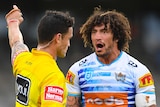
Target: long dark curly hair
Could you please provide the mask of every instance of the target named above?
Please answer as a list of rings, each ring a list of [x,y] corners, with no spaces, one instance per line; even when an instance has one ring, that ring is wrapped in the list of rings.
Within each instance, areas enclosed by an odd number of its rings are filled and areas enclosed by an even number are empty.
[[[114,40],[118,40],[118,49],[129,53],[129,42],[131,39],[131,30],[129,22],[127,17],[124,16],[124,14],[115,10],[102,11],[101,8],[102,7],[96,7],[94,10],[93,14],[88,18],[88,20],[84,23],[80,29],[80,33],[84,42],[84,46],[86,47],[88,46],[92,48],[93,50],[93,47],[91,39],[91,32],[94,27],[98,25],[104,24],[105,25],[105,29],[110,29],[113,34],[113,38]],[[106,26],[109,25],[109,28]]]

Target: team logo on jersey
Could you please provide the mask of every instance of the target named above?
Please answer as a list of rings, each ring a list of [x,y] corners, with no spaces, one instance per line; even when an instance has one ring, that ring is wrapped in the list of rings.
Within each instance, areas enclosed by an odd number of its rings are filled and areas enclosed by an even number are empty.
[[[139,83],[140,81],[139,87],[143,87],[153,85],[154,83],[152,76],[149,72],[148,74],[146,74],[140,78],[139,79]]]
[[[45,97],[44,95],[45,98],[43,99],[47,100],[51,100],[56,101],[62,103],[63,101],[63,95],[64,91],[61,87],[55,86],[46,86],[45,89]]]
[[[137,64],[136,65],[133,61],[129,61],[128,64],[134,67],[138,67]]]
[[[28,105],[28,98],[30,87],[30,82],[31,84],[30,79],[24,77],[20,75],[17,75],[16,80],[16,84],[17,88],[16,92],[17,90],[16,94],[17,98],[16,96],[16,100],[20,103],[24,105]]]
[[[79,64],[79,66],[80,66],[87,62],[87,59],[82,60]]]
[[[123,83],[126,77],[126,75],[121,73],[122,72],[118,73],[115,73],[116,79],[118,81],[122,81]]]
[[[97,64],[93,61],[91,62],[87,62],[87,60],[84,60],[80,62],[79,65],[79,66],[83,67],[88,66],[95,65]]]
[[[92,74],[91,71],[86,71],[85,74],[85,80],[90,80],[92,78]]]
[[[70,71],[69,70],[66,76],[66,79],[67,83],[74,85],[74,83],[75,75]]]

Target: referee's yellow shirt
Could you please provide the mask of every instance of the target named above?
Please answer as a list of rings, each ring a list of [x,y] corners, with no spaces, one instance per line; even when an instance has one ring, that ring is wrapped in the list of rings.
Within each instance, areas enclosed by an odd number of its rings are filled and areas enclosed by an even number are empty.
[[[30,52],[23,52],[17,55],[14,62],[13,63],[13,73],[16,77],[16,107],[65,107],[66,103],[67,91],[65,83],[65,79],[64,75],[59,68],[56,62],[52,57],[52,56],[45,52],[39,51],[35,50],[37,49],[32,49],[32,51]]]

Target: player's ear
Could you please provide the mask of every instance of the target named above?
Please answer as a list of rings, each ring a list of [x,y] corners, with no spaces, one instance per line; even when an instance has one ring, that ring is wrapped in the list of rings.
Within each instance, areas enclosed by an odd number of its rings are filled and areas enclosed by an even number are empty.
[[[58,44],[60,42],[62,38],[62,34],[61,33],[58,33],[55,35],[55,39]]]

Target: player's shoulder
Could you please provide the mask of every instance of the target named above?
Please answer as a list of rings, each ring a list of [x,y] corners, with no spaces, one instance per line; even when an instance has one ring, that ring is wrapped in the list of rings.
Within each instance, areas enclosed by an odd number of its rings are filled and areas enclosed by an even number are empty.
[[[124,57],[126,60],[129,66],[136,68],[145,68],[146,70],[146,66],[136,58],[130,54],[125,52],[123,52]]]
[[[91,54],[85,56],[79,60],[74,63],[71,67],[72,68],[78,68],[83,67],[87,64],[89,64],[93,63],[96,57],[95,53],[91,53]]]
[[[13,63],[14,64],[21,63],[27,59],[31,57],[32,53],[31,55],[31,52],[25,51],[23,52],[21,52],[16,54],[12,57]]]

